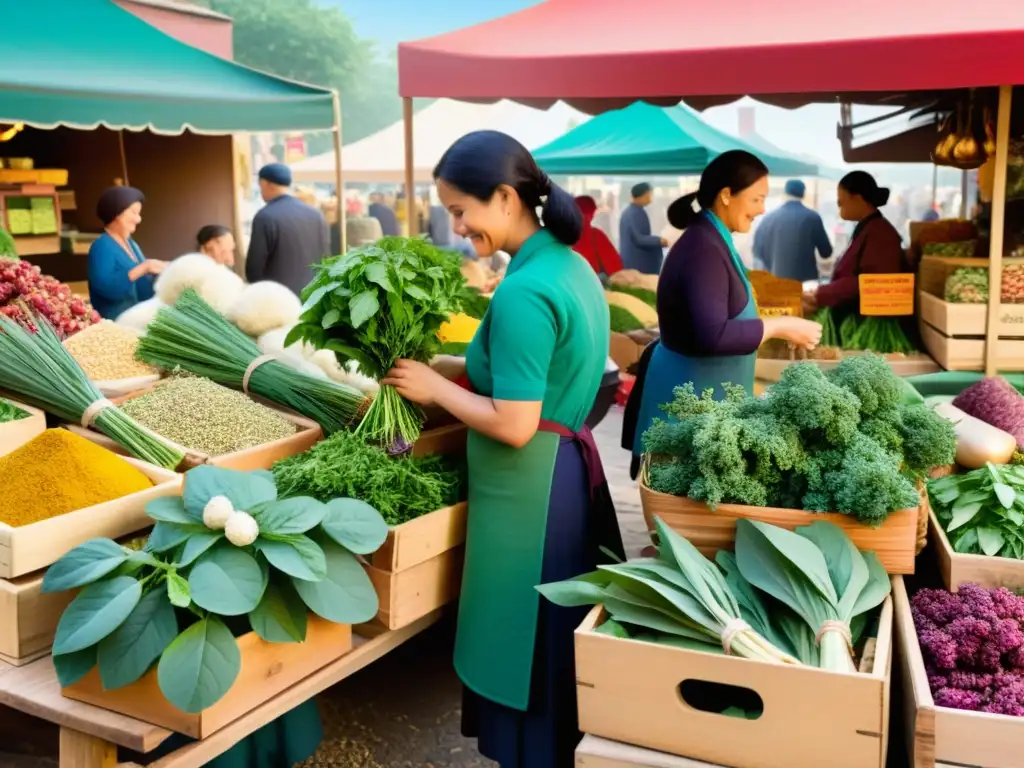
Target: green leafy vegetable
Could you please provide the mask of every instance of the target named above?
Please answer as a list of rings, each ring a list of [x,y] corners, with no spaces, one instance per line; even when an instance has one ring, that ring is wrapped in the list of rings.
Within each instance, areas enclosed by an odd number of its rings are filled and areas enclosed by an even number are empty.
[[[177,708],[188,713],[198,713],[216,703],[230,690],[241,668],[241,655],[234,637],[226,625],[214,615],[195,623],[179,635],[162,654],[158,667],[158,680],[162,693]]]
[[[928,490],[932,507],[954,550],[963,554],[975,554],[1024,560],[1024,465],[997,465],[989,463],[985,467],[963,474],[954,474],[929,481]]]
[[[440,249],[421,239],[384,237],[375,244],[352,249],[342,256],[330,258],[315,266],[315,279],[302,291],[303,311],[300,323],[287,335],[286,346],[302,339],[317,349],[331,349],[342,364],[354,359],[362,372],[379,380],[401,358],[427,363],[440,349],[437,332],[450,315],[461,310],[464,280],[460,268],[461,260],[456,253]],[[368,439],[399,451],[411,446],[419,434],[423,416],[415,406],[403,400],[392,387],[384,386],[372,402],[357,430]]]
[[[656,292],[641,287],[620,285],[615,285],[613,289],[616,292],[631,295],[641,300],[653,309],[657,310],[657,296]]]
[[[18,420],[28,417],[29,414],[22,409],[17,407],[7,400],[0,399],[0,424]]]
[[[613,304],[609,304],[610,330],[614,332],[623,333],[627,333],[631,331],[641,330],[645,327],[642,322],[628,310],[620,306]]]

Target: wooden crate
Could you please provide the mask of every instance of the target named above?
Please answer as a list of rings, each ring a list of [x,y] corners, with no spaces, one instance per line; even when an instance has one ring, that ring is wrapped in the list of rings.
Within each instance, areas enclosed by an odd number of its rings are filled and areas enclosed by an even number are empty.
[[[942,368],[951,371],[983,371],[985,364],[985,338],[957,337],[946,336],[922,319],[919,324],[923,342],[929,353]],[[995,340],[997,347],[997,370],[1007,372],[1024,370],[1024,339],[1003,338]]]
[[[15,450],[36,437],[46,429],[46,420],[44,412],[9,398],[0,396],[8,402],[29,414],[27,417],[10,422],[0,423],[0,456],[3,456]]]
[[[52,594],[43,594],[41,590],[44,572],[40,571],[12,580],[0,579],[0,661],[17,666],[26,664],[46,654],[50,649],[61,614],[74,597],[73,590]]]
[[[726,768],[726,767],[692,759],[650,750],[622,743],[599,738],[588,734],[584,736],[575,753],[575,768]]]
[[[886,760],[892,640],[892,600],[887,598],[882,608],[871,673],[837,673],[804,666],[780,665],[624,639],[593,632],[606,616],[602,606],[593,609],[575,633],[577,690],[580,730],[598,737],[738,768],[884,768]],[[761,716],[753,720],[697,710],[684,702],[679,686],[690,679],[753,690],[764,703]]]
[[[1024,561],[1011,558],[995,557],[973,554],[963,554],[955,552],[933,510],[929,512],[930,539],[935,552],[944,586],[947,590],[956,591],[962,583],[976,583],[986,588],[1007,587],[1013,589],[1024,587]]]
[[[424,430],[414,444],[412,452],[414,456],[465,454],[468,436],[468,429],[463,423],[455,423],[432,429]]]
[[[96,667],[83,680],[62,690],[65,697],[123,714],[198,739],[206,738],[352,650],[352,634],[350,625],[335,624],[310,614],[306,639],[303,643],[267,643],[251,632],[237,639],[242,659],[239,675],[229,692],[213,706],[197,714],[183,713],[165,699],[159,687],[156,668],[152,669],[134,684],[119,689],[107,691],[103,689]]]
[[[654,530],[654,517],[658,516],[673,530],[687,539],[709,559],[722,549],[732,550],[734,545],[736,520],[742,518],[762,521],[791,530],[821,520],[827,520],[842,529],[860,550],[874,552],[887,572],[894,574],[913,574],[917,536],[919,508],[905,509],[891,513],[881,526],[874,528],[859,523],[852,516],[836,513],[817,513],[798,510],[720,503],[713,512],[705,503],[654,491],[641,482],[640,489],[643,510],[648,529]]]
[[[264,470],[269,469],[278,461],[306,451],[322,439],[323,433],[319,424],[290,410],[275,406],[257,398],[253,399],[270,408],[295,425],[296,430],[294,434],[271,442],[218,456],[208,457],[198,453],[194,455],[207,459],[208,463],[215,466],[242,471]],[[116,453],[124,455],[125,451],[107,436],[93,429],[85,429],[77,425],[69,424],[64,427]],[[128,400],[150,392],[155,387],[148,387],[126,396],[111,399],[117,406]]]
[[[140,470],[154,483],[153,487],[121,498],[16,528],[8,527],[0,522],[0,578],[11,578],[28,574],[49,566],[73,548],[91,539],[99,537],[118,538],[145,528],[153,522],[145,513],[146,504],[156,498],[181,494],[182,475],[127,457],[121,458]]]
[[[921,291],[941,298],[945,297],[945,288],[946,280],[952,272],[961,267],[989,269],[990,261],[986,258],[970,258],[935,256],[922,256],[918,270],[917,285]],[[1024,258],[1003,258],[1002,267],[1024,264]]]
[[[755,370],[757,379],[770,382],[777,382],[781,377],[783,370],[795,362],[811,362],[815,364],[823,371],[828,371],[834,368],[840,363],[842,358],[865,354],[861,352],[843,352],[841,359],[829,360],[814,359],[803,361],[757,357]],[[938,372],[941,368],[929,355],[922,353],[914,353],[886,359],[894,374],[900,377],[907,377]]]
[[[1024,768],[1024,718],[936,707],[929,686],[923,659],[911,613],[909,597],[902,578],[894,581],[893,597],[896,640],[902,680],[903,697],[902,710],[910,768],[930,768],[944,764],[982,768]]]
[[[445,605],[458,596],[461,579],[463,549],[466,533],[467,503],[463,502],[392,527],[385,542],[365,567],[378,593],[381,607],[375,622],[389,629],[399,629]]]
[[[961,337],[984,337],[987,333],[987,304],[968,304],[948,302],[938,297],[919,291],[919,319],[946,336]],[[1000,338],[1024,338],[1024,304],[1001,303],[997,311],[999,316],[998,334]]]

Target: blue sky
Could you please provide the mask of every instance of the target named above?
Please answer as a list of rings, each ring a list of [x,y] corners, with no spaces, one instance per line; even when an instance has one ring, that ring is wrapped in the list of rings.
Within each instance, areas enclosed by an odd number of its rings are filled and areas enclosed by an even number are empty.
[[[378,41],[381,51],[393,50],[400,41],[432,36],[501,16],[535,4],[541,0],[316,0],[320,5],[338,7],[348,16],[360,36]]]

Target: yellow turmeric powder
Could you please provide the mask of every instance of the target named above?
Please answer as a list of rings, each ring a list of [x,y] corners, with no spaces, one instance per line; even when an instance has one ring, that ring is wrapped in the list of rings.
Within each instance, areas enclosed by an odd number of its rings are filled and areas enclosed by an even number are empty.
[[[0,459],[0,522],[11,527],[20,527],[119,498],[152,487],[152,483],[146,475],[114,453],[65,429],[49,429],[19,448]]]

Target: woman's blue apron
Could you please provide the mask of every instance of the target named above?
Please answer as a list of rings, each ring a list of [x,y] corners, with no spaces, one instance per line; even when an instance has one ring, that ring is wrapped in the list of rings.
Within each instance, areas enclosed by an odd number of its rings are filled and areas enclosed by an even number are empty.
[[[655,420],[669,418],[660,408],[674,399],[674,389],[691,381],[697,394],[712,388],[717,400],[724,396],[722,385],[726,383],[743,386],[752,396],[755,376],[756,352],[742,355],[697,357],[684,355],[667,349],[663,343],[658,343],[652,354],[641,396],[641,404],[634,437],[633,452],[637,457],[643,453],[643,435]],[[729,249],[733,264],[740,276],[748,293],[748,301],[744,308],[734,319],[740,320],[757,319],[758,313],[753,291],[741,259],[735,248],[731,235],[716,215],[705,211],[705,216],[713,223]]]

